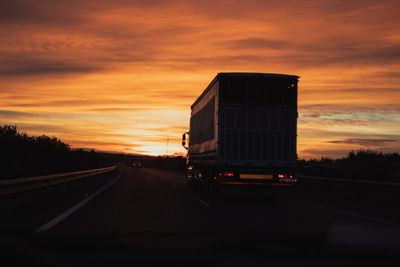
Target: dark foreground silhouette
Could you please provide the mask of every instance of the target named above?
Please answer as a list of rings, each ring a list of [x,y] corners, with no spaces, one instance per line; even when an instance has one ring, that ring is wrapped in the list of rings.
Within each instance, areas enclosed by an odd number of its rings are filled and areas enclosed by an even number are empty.
[[[69,145],[56,138],[44,135],[38,136],[30,136],[17,130],[17,126],[13,125],[0,126],[0,164],[1,168],[0,179],[33,176],[104,167],[118,163],[131,164],[135,161],[140,161],[146,167],[180,171],[185,171],[185,158],[181,156],[164,157],[160,156],[156,157],[150,156],[111,153],[91,151],[80,149],[71,149]],[[366,180],[389,181],[400,182],[400,153],[380,153],[369,150],[361,150],[356,152],[352,151],[346,157],[339,159],[332,159],[324,157],[318,160],[297,160],[297,173],[331,177],[335,177]]]
[[[332,159],[324,157],[318,160],[314,159],[306,161],[307,160],[298,160],[297,164],[298,172],[314,175],[329,177],[335,177],[351,179],[381,181],[400,182],[400,153],[381,153],[370,150],[360,150],[358,151],[351,151],[346,157],[338,159]]]
[[[50,137],[45,135],[37,136],[30,136],[24,133],[18,131],[16,126],[10,125],[0,126],[0,162],[1,166],[0,179],[33,176],[57,173],[103,167],[109,165],[109,160],[106,154],[93,151],[85,151],[81,149],[74,150],[67,144],[55,137]]]
[[[153,167],[173,170],[184,169],[185,161],[184,157],[171,157],[167,158],[163,157],[137,156],[128,154],[116,153],[100,152],[92,150],[74,149],[56,137],[50,137],[45,135],[37,136],[30,136],[23,132],[19,132],[16,125],[4,125],[0,127],[0,179],[24,177],[60,173],[71,171],[106,167],[117,163],[132,164],[132,162],[140,160],[147,167]]]

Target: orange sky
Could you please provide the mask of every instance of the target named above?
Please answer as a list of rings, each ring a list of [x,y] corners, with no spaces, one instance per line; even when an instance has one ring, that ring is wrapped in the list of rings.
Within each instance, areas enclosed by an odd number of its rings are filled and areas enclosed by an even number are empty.
[[[189,129],[190,106],[218,72],[261,72],[300,75],[299,88],[298,153],[300,158],[327,156],[340,157],[352,149],[372,149],[388,152],[400,152],[400,1],[190,1],[80,1],[13,1],[3,0],[0,10],[0,124],[17,124],[19,129],[33,135],[44,134],[56,136],[73,146],[131,153],[166,154],[166,139],[169,138],[169,154],[185,152],[180,143],[181,134]]]

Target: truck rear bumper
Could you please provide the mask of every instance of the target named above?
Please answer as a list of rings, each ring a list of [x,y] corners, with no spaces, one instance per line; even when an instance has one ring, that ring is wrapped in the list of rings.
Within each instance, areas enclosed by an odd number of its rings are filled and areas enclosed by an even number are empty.
[[[223,181],[219,183],[223,185],[239,185],[256,186],[274,187],[288,186],[292,186],[295,184],[287,183],[270,183],[256,182],[252,182],[234,181]]]
[[[224,193],[235,192],[249,192],[258,194],[263,195],[269,195],[274,196],[291,191],[296,186],[292,183],[274,183],[254,182],[232,181],[221,181],[220,184],[221,188]]]

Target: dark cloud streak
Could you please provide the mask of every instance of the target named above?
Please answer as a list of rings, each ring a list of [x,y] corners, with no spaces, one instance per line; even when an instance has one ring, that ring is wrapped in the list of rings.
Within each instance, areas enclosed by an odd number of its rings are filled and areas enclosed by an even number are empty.
[[[223,42],[216,45],[220,45],[230,47],[234,49],[249,49],[256,48],[265,49],[269,48],[276,49],[281,49],[289,46],[293,44],[290,44],[292,43],[285,40],[272,39],[256,38],[251,38],[247,39],[239,39]]]
[[[70,74],[82,74],[103,71],[105,70],[102,68],[88,65],[84,65],[71,62],[52,62],[39,60],[34,62],[26,62],[26,65],[24,64],[5,67],[0,67],[0,76],[26,76],[39,75]]]
[[[398,140],[392,139],[343,139],[345,140],[340,140],[328,141],[328,143],[340,144],[344,144],[357,145],[370,147],[371,146],[382,146],[391,143],[398,142]]]
[[[77,9],[73,2],[74,1],[41,1],[19,0],[2,0],[0,11],[0,21],[4,24],[31,24],[60,25],[69,26],[88,22],[88,17],[83,15],[82,4],[80,9]]]

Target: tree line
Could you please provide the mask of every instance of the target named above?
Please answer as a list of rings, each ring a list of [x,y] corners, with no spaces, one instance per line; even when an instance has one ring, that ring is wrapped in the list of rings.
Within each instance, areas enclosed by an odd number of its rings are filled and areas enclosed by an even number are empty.
[[[0,125],[0,179],[34,176],[105,167],[118,163],[130,165],[135,161],[139,160],[147,167],[181,171],[185,171],[186,158],[182,157],[169,157],[135,156],[131,155],[91,151],[80,149],[73,149],[67,144],[57,138],[44,135],[38,136],[30,136],[23,132],[19,132],[16,125]],[[382,153],[370,150],[350,151],[347,156],[339,159],[333,159],[326,157],[319,159],[297,160],[297,173],[320,176],[370,180],[395,181],[400,182],[400,153]]]
[[[360,150],[358,151],[350,151],[347,156],[339,159],[332,159],[328,157],[323,157],[319,160],[315,159],[307,160],[298,160],[297,165],[298,172],[304,174],[314,175],[328,177],[336,177],[350,179],[367,180],[400,182],[400,153],[384,153],[371,150]]]
[[[104,167],[111,164],[110,156],[105,153],[98,153],[94,151],[86,151],[82,149],[73,149],[67,144],[55,137],[50,137],[45,135],[37,136],[30,136],[23,132],[18,131],[16,125],[2,125],[0,128],[0,179],[34,176],[97,168]]]

